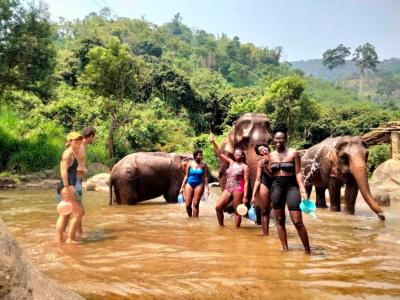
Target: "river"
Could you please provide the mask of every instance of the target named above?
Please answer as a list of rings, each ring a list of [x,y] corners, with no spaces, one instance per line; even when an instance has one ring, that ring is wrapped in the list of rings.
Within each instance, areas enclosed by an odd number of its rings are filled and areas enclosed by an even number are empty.
[[[42,272],[88,299],[268,299],[400,299],[400,209],[398,204],[385,209],[386,221],[382,223],[365,205],[362,199],[358,200],[355,217],[319,209],[316,221],[307,215],[303,217],[309,233],[312,255],[305,255],[301,243],[293,226],[288,222],[289,253],[282,253],[275,227],[271,224],[270,237],[260,237],[261,228],[246,219],[239,230],[234,227],[233,219],[226,215],[224,228],[218,227],[214,209],[215,199],[219,191],[214,187],[210,197],[206,202],[201,202],[199,219],[187,219],[184,204],[167,204],[160,198],[133,206],[108,206],[108,195],[104,193],[88,192],[84,194],[86,213],[84,224],[88,237],[82,245],[59,245],[54,242],[56,215],[53,190],[0,191],[0,215],[32,261]]]

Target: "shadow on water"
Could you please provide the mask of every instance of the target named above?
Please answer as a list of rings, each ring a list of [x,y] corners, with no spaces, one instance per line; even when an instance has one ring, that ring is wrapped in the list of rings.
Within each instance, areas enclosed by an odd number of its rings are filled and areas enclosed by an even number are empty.
[[[217,225],[214,206],[219,191],[216,187],[207,201],[200,204],[200,219],[191,219],[186,216],[185,205],[167,203],[161,198],[128,206],[108,205],[108,194],[89,192],[84,195],[86,214],[84,220],[87,237],[82,245],[60,245],[54,242],[56,216],[53,191],[2,191],[0,198],[0,215],[26,251],[40,270],[88,299],[187,299],[230,298],[283,299],[313,299],[400,298],[400,262],[398,255],[400,248],[400,222],[398,206],[385,209],[387,220],[383,223],[366,207],[362,200],[358,202],[356,217],[321,209],[317,210],[318,220],[313,220],[306,214],[304,220],[310,236],[312,255],[306,257],[296,231],[288,217],[287,226],[290,252],[283,254],[272,219],[269,237],[261,236],[261,228],[248,219],[243,219],[241,229],[235,229],[233,218],[226,214],[224,229]]]

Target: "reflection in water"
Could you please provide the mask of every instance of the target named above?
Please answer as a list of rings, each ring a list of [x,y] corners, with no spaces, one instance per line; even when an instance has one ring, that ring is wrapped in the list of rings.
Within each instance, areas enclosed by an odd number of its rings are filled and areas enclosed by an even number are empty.
[[[281,253],[281,246],[274,227],[270,230],[271,236],[266,238],[259,235],[261,229],[245,219],[240,229],[234,228],[233,219],[226,218],[226,228],[220,228],[215,217],[214,203],[218,190],[214,189],[210,199],[201,203],[199,219],[187,219],[184,205],[168,204],[159,199],[132,206],[108,206],[108,195],[91,192],[86,193],[84,200],[87,214],[84,219],[84,226],[87,230],[88,238],[83,245],[57,245],[54,241],[56,216],[53,191],[3,191],[0,198],[0,215],[38,268],[46,274],[89,299],[124,299],[139,298],[143,299],[176,298],[246,298],[347,299],[364,297],[381,298],[400,298],[400,220],[398,206],[386,208],[387,222],[380,222],[370,209],[362,204],[354,217],[319,209],[317,221],[304,216],[312,248],[311,258],[305,255],[300,241],[292,225],[288,222],[289,253]]]

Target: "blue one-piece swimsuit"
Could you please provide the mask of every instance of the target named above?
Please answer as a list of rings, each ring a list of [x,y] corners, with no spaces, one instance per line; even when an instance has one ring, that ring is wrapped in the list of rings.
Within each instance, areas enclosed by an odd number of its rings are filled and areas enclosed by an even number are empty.
[[[187,182],[192,188],[194,188],[199,185],[203,183],[203,180],[204,168],[197,168],[199,169],[192,168],[190,165],[189,170],[189,172]]]

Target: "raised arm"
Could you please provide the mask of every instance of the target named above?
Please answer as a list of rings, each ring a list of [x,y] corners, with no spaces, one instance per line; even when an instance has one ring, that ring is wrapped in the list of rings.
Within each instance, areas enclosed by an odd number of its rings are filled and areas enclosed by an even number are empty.
[[[208,195],[209,193],[208,178],[207,173],[208,175],[208,169],[207,164],[204,163],[204,167],[203,180],[205,188],[205,189],[207,192]]]
[[[306,199],[307,197],[307,195],[304,184],[303,177],[301,169],[301,162],[300,153],[297,151],[295,151],[295,170],[297,183],[298,183],[302,199]]]
[[[217,144],[216,145],[215,137],[212,135],[211,134],[210,140],[213,146],[214,150],[214,151],[221,160],[229,164],[233,161],[232,160],[221,152]]]

